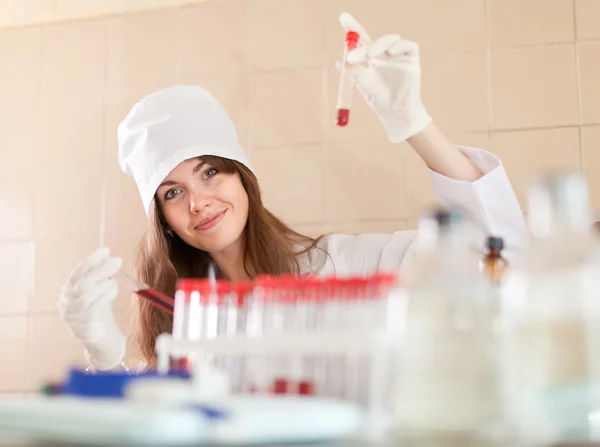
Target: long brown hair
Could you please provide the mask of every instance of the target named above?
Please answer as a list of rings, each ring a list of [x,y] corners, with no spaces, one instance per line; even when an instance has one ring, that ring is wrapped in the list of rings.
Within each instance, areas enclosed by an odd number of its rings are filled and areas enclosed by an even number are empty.
[[[236,161],[214,156],[203,156],[198,159],[202,159],[223,174],[239,174],[243,186],[248,196],[248,218],[245,229],[245,236],[244,266],[249,277],[253,278],[260,274],[297,274],[301,271],[298,257],[315,247],[322,236],[316,239],[300,234],[286,225],[263,206],[260,189],[256,177],[247,167]],[[149,213],[148,230],[140,241],[134,266],[134,276],[154,288],[170,296],[174,296],[177,279],[183,277],[206,277],[209,263],[211,259],[208,253],[190,246],[174,234],[170,237],[167,232],[168,228],[160,208],[156,196]],[[149,367],[156,367],[155,341],[158,335],[164,332],[170,332],[172,328],[172,317],[143,300],[136,297],[133,302],[131,339],[137,355]]]

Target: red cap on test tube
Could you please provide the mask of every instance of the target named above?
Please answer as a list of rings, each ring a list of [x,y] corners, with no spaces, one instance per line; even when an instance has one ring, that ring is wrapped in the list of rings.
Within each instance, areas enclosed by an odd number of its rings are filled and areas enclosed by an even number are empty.
[[[358,33],[354,31],[348,31],[346,34],[346,46],[350,49],[355,49],[357,46],[359,38],[360,37]]]
[[[312,276],[307,276],[302,278],[300,287],[302,296],[305,297],[304,299],[317,302],[323,300],[326,293],[325,293],[323,285],[324,285],[323,280]]]
[[[284,303],[292,304],[302,299],[299,289],[301,286],[301,281],[292,275],[284,275],[279,278],[279,288],[281,292],[279,297],[277,298]]]
[[[277,286],[277,282],[273,276],[269,275],[259,275],[255,280],[253,290],[254,294],[254,298],[259,300],[264,303],[268,302],[272,302],[274,297],[274,292]]]
[[[182,278],[177,281],[176,285],[176,289],[186,292],[201,291],[205,291],[209,286],[209,281],[204,278]]]
[[[187,278],[178,280],[177,285],[177,290],[184,292],[188,300],[191,296],[192,293],[197,292],[200,296],[200,301],[202,305],[207,304],[210,297],[213,292],[218,292],[212,282],[207,279],[203,278]]]
[[[378,297],[384,298],[390,291],[398,281],[397,275],[381,273],[377,275],[371,279],[371,283],[374,287],[374,292]]]
[[[232,284],[232,290],[236,297],[238,307],[244,307],[246,303],[246,298],[252,289],[252,284],[247,281],[237,281]]]

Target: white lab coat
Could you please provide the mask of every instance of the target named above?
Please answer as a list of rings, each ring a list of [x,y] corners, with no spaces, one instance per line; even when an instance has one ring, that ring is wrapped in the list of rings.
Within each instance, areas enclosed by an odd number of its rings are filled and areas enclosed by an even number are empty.
[[[529,238],[525,220],[517,199],[500,159],[487,151],[474,148],[458,147],[485,175],[473,182],[454,180],[430,170],[430,174],[436,194],[441,206],[456,206],[466,212],[474,227],[470,246],[483,248],[487,235],[499,236],[503,238],[508,251],[514,251],[527,245]],[[398,273],[401,268],[406,268],[415,253],[416,230],[404,230],[389,234],[364,234],[356,235],[334,234],[324,237],[320,242],[317,249],[313,249],[301,262],[302,273],[312,273],[321,276],[335,275],[339,277],[355,275],[369,275],[380,272]]]

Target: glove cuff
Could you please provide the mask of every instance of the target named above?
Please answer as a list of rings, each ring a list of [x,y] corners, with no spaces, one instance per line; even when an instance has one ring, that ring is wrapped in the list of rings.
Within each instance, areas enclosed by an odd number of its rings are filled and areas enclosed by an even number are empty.
[[[106,324],[106,330],[104,336],[93,342],[84,342],[86,358],[91,366],[96,370],[105,371],[111,370],[118,366],[124,359],[126,351],[126,338],[117,326],[114,317],[112,322]]]

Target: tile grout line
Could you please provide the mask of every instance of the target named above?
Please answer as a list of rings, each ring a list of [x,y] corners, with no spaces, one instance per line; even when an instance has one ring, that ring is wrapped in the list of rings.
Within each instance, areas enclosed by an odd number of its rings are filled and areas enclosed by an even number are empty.
[[[244,0],[245,10],[245,15],[246,51],[247,55],[245,71],[245,97],[246,109],[245,113],[246,127],[245,145],[244,149],[251,160],[252,143],[251,108],[251,95],[250,90],[252,82],[252,53],[251,51],[252,47],[250,43],[251,29],[251,19],[250,8],[251,10],[250,0]]]
[[[101,248],[106,242],[106,226],[108,187],[108,156],[106,135],[107,129],[107,110],[108,106],[107,101],[110,50],[109,39],[109,33],[110,29],[109,20],[103,20],[104,46],[104,70],[102,90],[103,98],[102,127],[102,177],[100,218],[99,239],[98,244]]]
[[[487,79],[486,86],[487,90],[488,114],[488,136],[491,145],[493,122],[493,118],[492,75],[491,38],[491,30],[490,9],[489,0],[484,0],[484,20],[486,44],[486,61]]]
[[[35,283],[37,246],[35,239],[37,217],[38,195],[36,186],[33,196],[32,223],[31,245],[33,250],[30,298],[30,302],[27,309],[27,335],[25,341],[25,354],[24,365],[26,369],[24,372],[26,385],[30,386],[33,381],[33,377],[31,373],[33,360],[31,349],[32,345],[32,326],[33,304],[35,300],[36,290]],[[37,82],[38,82],[36,98],[36,108],[39,110],[41,102],[43,78],[43,64],[44,42],[43,36],[46,26],[40,26],[38,54],[40,64]],[[40,150],[40,123],[38,122],[35,132],[34,143],[35,150]],[[36,164],[39,169],[39,156],[36,160]]]
[[[302,70],[315,70],[320,68],[329,66],[327,61],[324,61],[323,64],[315,65],[315,64],[290,67],[283,67],[253,70],[252,72],[258,74],[275,74],[283,72],[301,69]],[[424,58],[444,56],[453,56],[475,54],[480,53],[484,53],[492,49],[490,39],[487,35],[487,29],[486,32],[486,39],[490,45],[485,49],[443,52],[421,52],[421,57]],[[536,44],[524,45],[507,47],[495,48],[496,51],[512,51],[545,47],[563,46],[573,44],[575,41],[559,41],[555,42],[548,42]],[[579,42],[600,42],[600,39],[583,39]],[[486,16],[489,12],[486,8]]]
[[[572,0],[573,23],[574,37],[574,50],[575,60],[577,99],[578,125],[578,133],[579,155],[580,171],[583,175],[584,171],[585,173],[584,164],[582,130],[583,119],[581,85],[581,76],[579,52],[579,45],[577,41],[577,15],[576,0]]]
[[[352,145],[374,143],[385,143],[389,141],[384,137],[366,137],[350,140],[337,140],[316,141],[286,144],[281,144],[269,146],[256,146],[252,150],[261,151],[275,151],[284,148],[300,148],[324,145],[326,146],[339,145]],[[596,123],[583,124],[580,126],[577,124],[564,124],[545,126],[526,127],[518,128],[500,128],[488,130],[447,132],[449,136],[454,137],[458,135],[463,136],[485,135],[489,137],[490,134],[501,133],[513,133],[533,131],[540,131],[560,129],[566,129],[580,127],[584,128],[589,127],[600,127],[600,122]]]
[[[328,186],[326,171],[327,162],[329,153],[328,146],[325,142],[329,133],[326,116],[329,109],[329,103],[327,79],[328,68],[325,62],[327,58],[326,45],[326,10],[324,2],[321,2],[321,51],[321,92],[323,100],[321,114],[323,137],[321,144],[322,149],[321,156],[321,224],[321,233],[324,233],[325,228],[328,223],[326,217],[327,208],[326,201]]]

